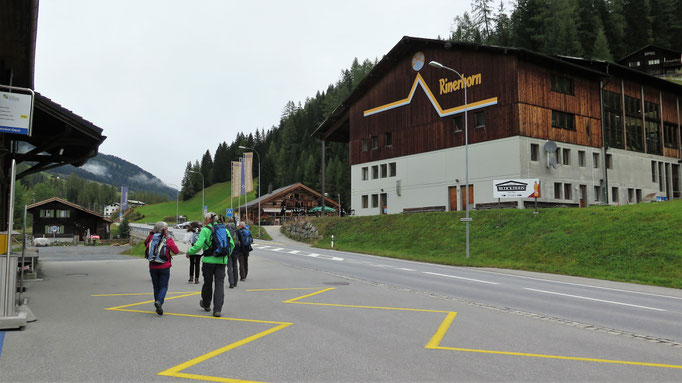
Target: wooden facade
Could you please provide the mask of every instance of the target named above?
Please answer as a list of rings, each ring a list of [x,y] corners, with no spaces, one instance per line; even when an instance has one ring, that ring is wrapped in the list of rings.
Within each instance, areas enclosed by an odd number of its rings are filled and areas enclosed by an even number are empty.
[[[248,202],[247,206],[240,206],[238,210],[243,217],[248,209],[248,221],[251,223],[258,222],[258,211],[259,205],[261,210],[261,223],[265,225],[281,224],[284,219],[296,216],[311,215],[310,210],[320,206],[320,193],[309,187],[301,183],[296,183],[275,190],[259,198]],[[337,211],[339,207],[338,202],[326,197],[325,200],[326,206],[330,207]]]
[[[97,213],[62,199],[56,197],[32,204],[27,207],[28,212],[32,214],[33,220],[33,234],[35,238],[44,237],[71,238],[78,236],[80,240],[85,240],[89,229],[90,235],[99,235],[101,239],[109,239],[110,227],[111,221]],[[56,228],[54,234],[52,228]]]
[[[464,114],[441,117],[424,87],[417,83],[417,77],[421,78],[443,110],[464,105],[463,89],[444,94],[440,92],[440,81],[458,79],[455,73],[425,65],[417,71],[410,65],[414,54],[420,52],[430,61],[436,61],[461,71],[464,77],[481,73],[481,83],[467,88],[468,105],[496,97],[496,104],[477,110],[470,107],[468,114],[469,145],[517,135],[597,148],[605,146],[602,134],[602,86],[605,91],[616,93],[620,99],[619,125],[622,132],[622,146],[605,145],[611,147],[680,158],[680,127],[679,98],[682,93],[682,87],[614,64],[571,58],[547,56],[524,50],[464,44],[452,44],[441,41],[405,37],[375,68],[338,109],[330,119],[322,124],[314,134],[322,139],[337,140],[348,137],[351,165],[394,158],[464,145],[464,133],[454,129],[454,119]],[[634,98],[639,104],[637,114],[642,126],[628,136],[626,121],[631,121],[634,115],[625,106]],[[572,121],[572,130],[553,126],[552,116],[557,112],[568,114]],[[365,116],[367,111],[411,98],[408,104]],[[675,144],[665,144],[664,123],[675,126]],[[557,91],[552,85],[557,77],[570,82],[570,91]],[[485,111],[485,127],[477,128],[476,111]],[[651,119],[645,116],[647,106],[658,108],[658,116]],[[659,134],[658,144],[654,145],[653,133]],[[651,131],[653,121],[658,125],[658,130]]]
[[[679,74],[682,69],[682,52],[677,51],[652,45],[648,45],[625,56],[617,61],[620,65],[655,76]]]

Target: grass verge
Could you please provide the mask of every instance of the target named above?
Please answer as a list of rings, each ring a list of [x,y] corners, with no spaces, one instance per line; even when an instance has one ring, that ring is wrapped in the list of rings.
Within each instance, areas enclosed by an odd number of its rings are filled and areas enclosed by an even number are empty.
[[[621,206],[595,206],[584,209],[557,208],[540,210],[535,216],[532,209],[521,210],[507,209],[502,211],[502,226],[498,228],[498,212],[494,210],[470,211],[473,221],[470,226],[470,259],[465,257],[465,224],[459,221],[465,214],[461,212],[402,214],[366,217],[318,218],[311,219],[323,237],[313,245],[323,248],[330,248],[330,236],[334,233],[336,249],[440,264],[515,269],[553,273],[677,288],[682,288],[682,200],[664,202]]]

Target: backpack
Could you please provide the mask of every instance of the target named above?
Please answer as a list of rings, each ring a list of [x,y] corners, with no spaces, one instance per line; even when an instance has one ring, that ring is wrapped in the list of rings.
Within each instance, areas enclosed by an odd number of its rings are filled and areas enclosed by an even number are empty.
[[[166,246],[166,242],[167,238],[165,235],[162,239],[161,233],[155,233],[152,237],[146,248],[146,257],[149,262],[160,263],[164,263],[168,261],[167,251]]]
[[[214,223],[211,228],[211,244],[208,249],[204,254],[204,256],[211,256],[222,257],[229,256],[232,252],[233,249],[231,245],[230,237],[224,224],[220,223]]]
[[[242,245],[246,247],[251,246],[253,243],[253,238],[249,229],[245,227],[241,229],[244,239]]]
[[[229,223],[228,225],[227,223],[227,228],[229,231],[230,235],[233,239],[235,248],[241,248],[241,243],[239,234],[237,232],[238,229],[236,227],[233,223]]]
[[[192,235],[190,242],[191,245],[194,245],[197,241],[199,237],[199,231],[197,230],[193,232]]]

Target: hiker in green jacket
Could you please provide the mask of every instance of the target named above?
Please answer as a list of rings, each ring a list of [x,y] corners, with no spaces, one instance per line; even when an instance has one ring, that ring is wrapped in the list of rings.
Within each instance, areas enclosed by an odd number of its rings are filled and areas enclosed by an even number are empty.
[[[204,251],[202,261],[203,259],[202,272],[204,281],[202,287],[200,305],[205,311],[210,311],[211,298],[213,298],[213,316],[220,317],[222,308],[224,301],[224,293],[225,267],[227,263],[227,257],[217,257],[207,253],[211,244],[212,228],[215,222],[216,214],[209,212],[204,215],[204,226],[200,232],[199,237],[193,246],[186,252],[191,256],[202,250]],[[215,279],[214,291],[212,286]]]

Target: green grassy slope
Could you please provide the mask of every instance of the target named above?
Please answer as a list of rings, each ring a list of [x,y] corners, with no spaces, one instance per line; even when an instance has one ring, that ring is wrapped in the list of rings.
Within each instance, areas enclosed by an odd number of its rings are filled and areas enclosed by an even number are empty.
[[[208,210],[220,214],[225,215],[225,209],[230,207],[231,187],[231,182],[226,182],[213,185],[205,189],[205,203],[208,207]],[[136,222],[156,222],[164,219],[164,217],[175,217],[176,213],[176,201],[173,200],[168,202],[146,206],[134,209],[145,216]],[[201,220],[202,208],[202,194],[200,191],[187,201],[179,201],[178,206],[179,214],[188,217],[188,220]],[[253,192],[248,193],[247,197],[250,202],[258,196],[255,188]],[[235,209],[239,206],[238,199],[236,196],[232,202]],[[242,205],[244,202],[244,196],[241,197]]]
[[[682,288],[682,200],[614,207],[598,206],[581,209],[542,209],[536,217],[532,209],[522,210],[508,209],[502,211],[502,227],[498,227],[497,210],[471,211],[472,221],[470,233],[470,259],[465,258],[465,224],[459,221],[465,214],[460,212],[409,214],[398,214],[385,216],[332,218],[315,218],[313,222],[324,236],[316,245],[320,247],[330,247],[330,234],[335,236],[334,248],[400,258],[446,264],[521,269]]]

